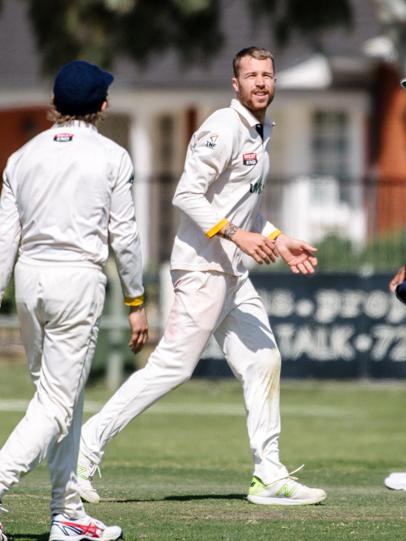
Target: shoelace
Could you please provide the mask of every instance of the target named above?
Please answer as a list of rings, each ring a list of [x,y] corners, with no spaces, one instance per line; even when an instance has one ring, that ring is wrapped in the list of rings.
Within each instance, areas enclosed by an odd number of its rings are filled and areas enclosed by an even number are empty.
[[[80,465],[78,467],[78,471],[79,477],[86,479],[92,480],[97,471],[100,479],[102,477],[101,472],[99,465],[95,464],[91,464],[93,465],[86,467],[88,466]]]
[[[304,468],[304,464],[303,464],[291,472],[288,472],[288,474],[276,479],[267,485],[268,486],[270,486],[282,480],[286,479],[290,479],[297,482],[298,478],[292,475],[300,471]]]
[[[92,480],[96,472],[98,473],[100,479],[102,477],[101,472],[99,465],[95,464],[93,464],[89,469],[89,479]]]

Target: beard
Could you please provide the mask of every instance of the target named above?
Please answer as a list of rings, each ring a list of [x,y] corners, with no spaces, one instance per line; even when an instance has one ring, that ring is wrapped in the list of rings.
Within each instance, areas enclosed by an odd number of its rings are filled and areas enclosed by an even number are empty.
[[[250,92],[240,92],[238,95],[239,100],[245,107],[251,111],[262,111],[267,109],[272,102],[274,98],[275,92],[273,91],[268,91],[264,94],[263,99],[259,99],[255,94],[255,90]]]

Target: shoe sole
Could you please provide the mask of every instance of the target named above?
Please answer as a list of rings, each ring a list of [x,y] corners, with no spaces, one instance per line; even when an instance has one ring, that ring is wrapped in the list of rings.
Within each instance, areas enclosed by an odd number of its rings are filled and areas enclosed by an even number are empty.
[[[121,533],[119,537],[116,536],[112,537],[99,538],[91,537],[86,537],[81,535],[77,536],[52,537],[49,537],[49,541],[97,541],[98,538],[102,541],[116,541],[124,539],[123,533],[121,530]]]
[[[391,489],[389,490],[402,491],[406,491],[406,486],[391,485],[385,482],[384,485],[385,483],[386,488]]]
[[[320,503],[326,499],[326,496],[321,497],[312,499],[301,499],[279,498],[247,495],[247,500],[252,503],[262,505],[278,505],[282,506],[307,505],[314,505]]]

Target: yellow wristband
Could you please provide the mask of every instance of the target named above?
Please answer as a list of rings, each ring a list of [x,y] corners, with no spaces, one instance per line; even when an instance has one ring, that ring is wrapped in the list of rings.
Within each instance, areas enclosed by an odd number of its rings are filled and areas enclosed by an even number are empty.
[[[269,234],[268,238],[271,240],[276,240],[282,233],[282,231],[278,229],[276,229],[270,234]]]
[[[130,306],[137,307],[135,306],[140,306],[144,304],[144,295],[142,295],[140,296],[135,298],[125,297],[124,301],[125,305]]]
[[[217,234],[223,227],[229,223],[230,222],[226,219],[223,219],[219,222],[209,230],[206,234],[207,237],[211,238]]]

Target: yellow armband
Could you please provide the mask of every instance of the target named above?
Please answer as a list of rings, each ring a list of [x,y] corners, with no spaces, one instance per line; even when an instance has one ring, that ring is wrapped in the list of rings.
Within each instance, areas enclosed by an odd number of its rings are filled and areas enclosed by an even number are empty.
[[[268,238],[271,240],[276,240],[282,233],[282,231],[278,229],[276,229],[270,234],[269,234]]]
[[[209,230],[206,234],[207,237],[211,238],[217,234],[223,227],[229,223],[230,222],[226,219],[223,219],[219,222]]]
[[[125,297],[124,301],[125,305],[135,307],[140,306],[144,304],[144,295],[141,295],[141,296],[133,298],[127,297]]]

